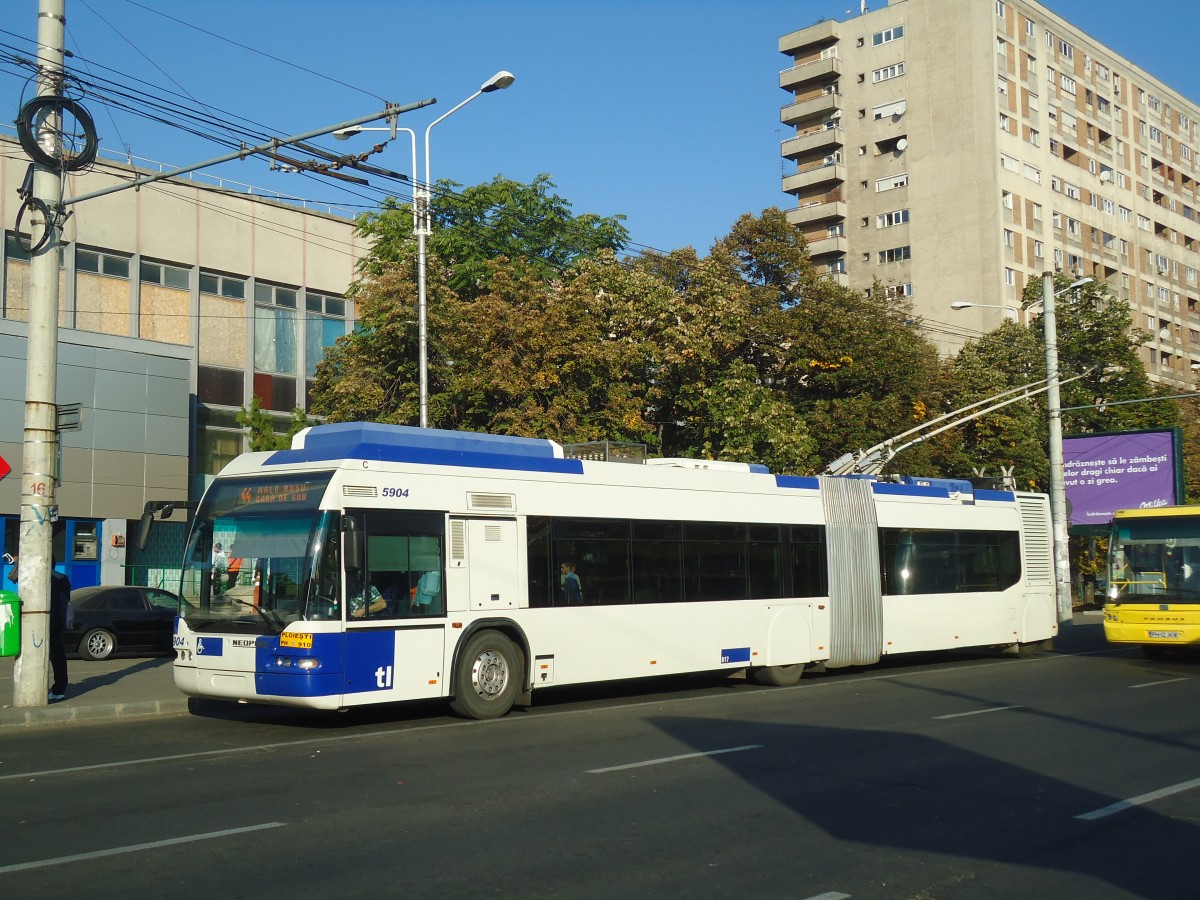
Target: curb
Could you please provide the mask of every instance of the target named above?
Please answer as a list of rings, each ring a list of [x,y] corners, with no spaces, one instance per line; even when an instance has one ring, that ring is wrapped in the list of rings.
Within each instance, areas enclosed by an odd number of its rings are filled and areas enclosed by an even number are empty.
[[[182,697],[176,699],[143,701],[89,706],[70,706],[58,705],[20,709],[10,707],[0,708],[0,729],[15,727],[28,727],[92,723],[105,720],[143,718],[155,716],[183,714],[189,710],[188,698]]]

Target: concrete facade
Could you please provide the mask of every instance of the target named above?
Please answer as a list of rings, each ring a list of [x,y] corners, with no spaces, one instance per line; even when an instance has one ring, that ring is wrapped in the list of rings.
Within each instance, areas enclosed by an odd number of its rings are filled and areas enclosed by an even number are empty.
[[[780,119],[794,130],[780,150],[796,169],[783,178],[783,189],[797,200],[787,217],[805,234],[817,265],[845,285],[868,290],[876,279],[911,300],[928,336],[947,354],[1016,314],[1025,284],[1048,269],[1094,278],[1131,305],[1135,324],[1153,335],[1141,352],[1152,379],[1189,385],[1200,362],[1199,258],[1200,238],[1200,107],[1039,4],[1022,0],[891,0],[886,6],[842,21],[825,20],[781,37],[778,48],[793,63],[780,73],[780,86],[792,96]],[[993,306],[952,311],[950,303],[961,300]]]

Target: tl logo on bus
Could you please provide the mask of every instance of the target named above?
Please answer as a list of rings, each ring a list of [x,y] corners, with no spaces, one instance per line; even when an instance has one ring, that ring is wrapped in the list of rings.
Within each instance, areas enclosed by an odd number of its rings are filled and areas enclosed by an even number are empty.
[[[380,689],[393,687],[393,667],[390,665],[378,667],[375,671],[376,685]]]

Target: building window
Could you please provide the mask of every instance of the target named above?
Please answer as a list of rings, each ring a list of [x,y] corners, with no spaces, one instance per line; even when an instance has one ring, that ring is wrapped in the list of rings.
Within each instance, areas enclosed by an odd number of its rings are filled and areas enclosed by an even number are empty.
[[[875,192],[883,192],[904,186],[908,184],[908,176],[906,172],[895,175],[875,180]]]
[[[877,46],[882,45],[898,39],[902,37],[904,33],[903,25],[898,25],[883,30],[872,35],[872,45]]]
[[[1001,95],[1007,95],[1009,91],[1009,81],[1002,75],[997,79],[998,93]]]
[[[238,381],[235,404],[227,404],[223,399],[199,397],[202,402],[211,402],[223,405],[241,405],[244,401],[241,389],[241,372],[246,360],[246,339],[247,333],[244,280],[201,271],[199,279],[200,295],[199,299],[200,311],[198,353],[200,366],[236,369]],[[232,396],[232,388],[223,382],[221,397]]]
[[[906,101],[902,99],[874,107],[874,120],[880,120],[888,117],[899,116],[903,114],[906,110]]]
[[[905,63],[902,61],[892,65],[877,69],[872,72],[872,79],[873,83],[878,83],[896,78],[905,74]]]
[[[1034,257],[1039,259],[1044,258],[1044,242],[1035,239],[1033,247],[1033,253]]]
[[[1013,231],[1008,229],[1003,229],[1003,241],[1005,246],[1009,248],[1013,248],[1015,244],[1015,236]]]
[[[1076,186],[1072,184],[1064,182],[1063,185],[1063,191],[1066,196],[1072,199],[1079,200],[1080,198],[1080,189]]]
[[[1000,161],[1003,169],[1015,173],[1020,171],[1020,164],[1018,160],[1006,154],[1000,154]]]
[[[911,258],[910,246],[903,246],[884,250],[879,252],[879,263],[883,264],[907,260]]]
[[[1058,46],[1059,53],[1067,60],[1073,60],[1074,53],[1073,46],[1064,40],[1060,40]]]
[[[190,271],[184,268],[148,261],[141,261],[140,268],[139,338],[184,345],[190,342],[189,316],[190,300]]]
[[[1015,272],[1012,268],[1006,267],[1004,273],[1005,283],[1010,286],[1015,285]]]
[[[1002,132],[1013,134],[1012,127],[1012,121],[1011,117],[1003,113],[999,113],[999,125]]]
[[[1060,77],[1060,82],[1062,89],[1064,92],[1074,96],[1076,93],[1076,83],[1074,79],[1062,73]]]
[[[246,296],[246,281],[242,279],[212,273],[200,272],[199,287],[200,292],[231,299],[244,300]]]
[[[881,214],[876,216],[876,227],[880,229],[891,227],[909,222],[909,210],[905,208]]]
[[[1001,0],[996,0],[995,5],[996,13],[998,17],[1003,18],[1005,17],[1005,3]]]
[[[76,250],[76,303],[74,328],[86,331],[127,336],[131,336],[129,316],[130,308],[130,258],[81,248]]]

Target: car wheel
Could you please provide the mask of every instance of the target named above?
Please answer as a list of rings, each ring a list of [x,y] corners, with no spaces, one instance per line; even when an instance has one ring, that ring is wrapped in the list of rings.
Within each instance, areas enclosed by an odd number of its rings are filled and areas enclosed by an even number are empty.
[[[79,645],[79,654],[86,659],[95,660],[102,660],[111,656],[116,646],[115,638],[112,633],[102,628],[95,628],[88,631],[84,636]]]

